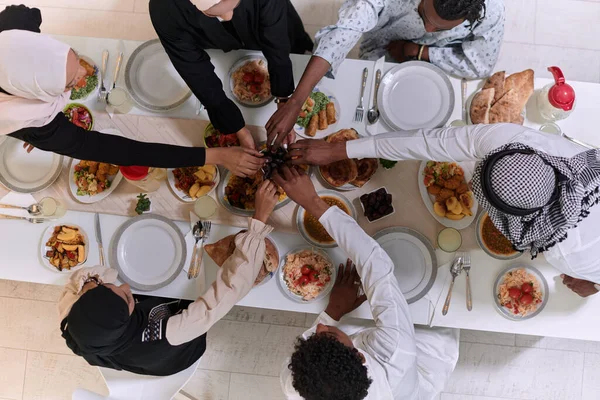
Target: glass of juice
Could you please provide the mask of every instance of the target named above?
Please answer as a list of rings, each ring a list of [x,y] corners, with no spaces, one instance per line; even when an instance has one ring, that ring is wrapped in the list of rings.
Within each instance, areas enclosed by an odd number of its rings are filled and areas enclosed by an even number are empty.
[[[437,239],[438,247],[445,252],[452,253],[458,250],[462,244],[462,235],[457,229],[453,228],[445,228],[439,232]]]
[[[216,214],[217,208],[217,202],[210,196],[206,195],[197,199],[194,205],[194,212],[201,220],[205,220],[210,218]]]
[[[66,209],[62,203],[58,200],[51,197],[45,197],[40,200],[39,204],[42,210],[42,217],[54,218],[58,219],[62,217],[66,214]]]

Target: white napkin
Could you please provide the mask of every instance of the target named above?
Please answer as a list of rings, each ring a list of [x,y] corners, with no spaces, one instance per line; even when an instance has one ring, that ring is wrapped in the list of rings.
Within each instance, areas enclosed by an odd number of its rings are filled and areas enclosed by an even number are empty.
[[[18,206],[27,207],[37,202],[31,194],[27,194],[14,192],[10,191],[7,195],[0,199],[0,204],[5,204]],[[2,214],[15,216],[28,217],[29,215],[26,210],[15,209],[5,208],[0,208],[0,213]]]
[[[447,292],[451,279],[450,268],[452,260],[451,262],[441,265],[438,269],[437,275],[434,284],[424,298],[428,299],[433,307],[433,311],[431,314],[431,319],[429,325],[434,327],[434,320],[437,310],[442,307],[445,300],[445,295]]]

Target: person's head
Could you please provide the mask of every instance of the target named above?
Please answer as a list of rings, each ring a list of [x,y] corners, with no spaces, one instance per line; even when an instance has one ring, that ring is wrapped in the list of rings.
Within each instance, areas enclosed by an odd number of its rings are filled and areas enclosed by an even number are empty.
[[[235,8],[239,5],[240,1],[241,0],[191,0],[194,5],[207,16],[210,17],[217,18],[224,21],[229,21],[232,19]]]
[[[418,7],[418,11],[422,19],[427,32],[432,32],[445,30],[449,30],[468,21],[471,29],[484,18],[486,9],[485,0],[421,0]]]
[[[355,348],[350,338],[346,334],[336,327],[318,324],[315,334],[306,339],[298,339],[289,365],[292,375],[292,384],[296,391],[306,400],[360,400],[366,397],[372,381],[368,376],[367,369],[364,356]]]
[[[52,103],[65,92],[71,89],[86,73],[85,69],[79,63],[79,57],[68,45],[43,34],[20,30],[11,30],[0,33],[0,59],[4,61],[0,62],[0,87],[10,94],[18,97]]]
[[[109,356],[118,352],[131,345],[132,339],[138,332],[140,328],[140,323],[137,312],[134,316],[135,304],[128,285],[117,286],[112,284],[97,285],[96,283],[89,282],[84,285],[81,296],[73,305],[63,323],[63,334],[69,347],[77,354],[84,355]]]

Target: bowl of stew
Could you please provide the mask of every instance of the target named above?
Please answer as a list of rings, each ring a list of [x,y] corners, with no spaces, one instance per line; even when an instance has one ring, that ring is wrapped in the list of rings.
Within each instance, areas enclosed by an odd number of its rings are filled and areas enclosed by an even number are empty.
[[[477,227],[476,236],[478,244],[482,250],[487,253],[490,257],[501,260],[511,260],[520,257],[523,253],[514,249],[512,244],[495,226],[492,221],[487,212],[482,212],[478,218],[476,226]]]
[[[303,238],[310,244],[316,247],[325,248],[333,248],[338,246],[334,239],[330,236],[323,225],[319,222],[317,218],[306,211],[303,207],[299,206],[296,217],[296,222],[298,230]],[[349,200],[338,192],[331,190],[322,190],[317,193],[329,206],[336,206],[354,219],[357,220],[357,213],[355,208]]]

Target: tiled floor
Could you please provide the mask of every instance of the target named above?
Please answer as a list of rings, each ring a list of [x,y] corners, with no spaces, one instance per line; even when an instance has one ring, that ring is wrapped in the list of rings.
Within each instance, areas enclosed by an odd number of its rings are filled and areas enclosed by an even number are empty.
[[[531,400],[600,400],[600,343],[471,331],[462,331],[461,358],[452,379],[439,400],[495,400],[508,399]],[[99,373],[69,351],[60,337],[55,304],[61,288],[0,280],[0,399],[70,399],[74,388],[83,387],[106,395],[107,390]],[[313,321],[314,316],[298,313],[235,308],[209,332],[208,349],[197,372],[184,390],[202,400],[265,400],[281,398],[277,376],[280,365],[291,348],[294,337]],[[600,83],[600,0],[505,0],[508,15],[504,43],[497,69],[514,71],[532,67],[539,76],[548,76],[545,67],[552,65],[560,65],[568,79]],[[44,20],[42,31],[48,33],[143,40],[155,37],[147,12],[147,0],[20,0],[17,2],[41,8]],[[311,34],[335,20],[337,7],[344,0],[292,0]],[[1,0],[0,9],[10,2]]]

